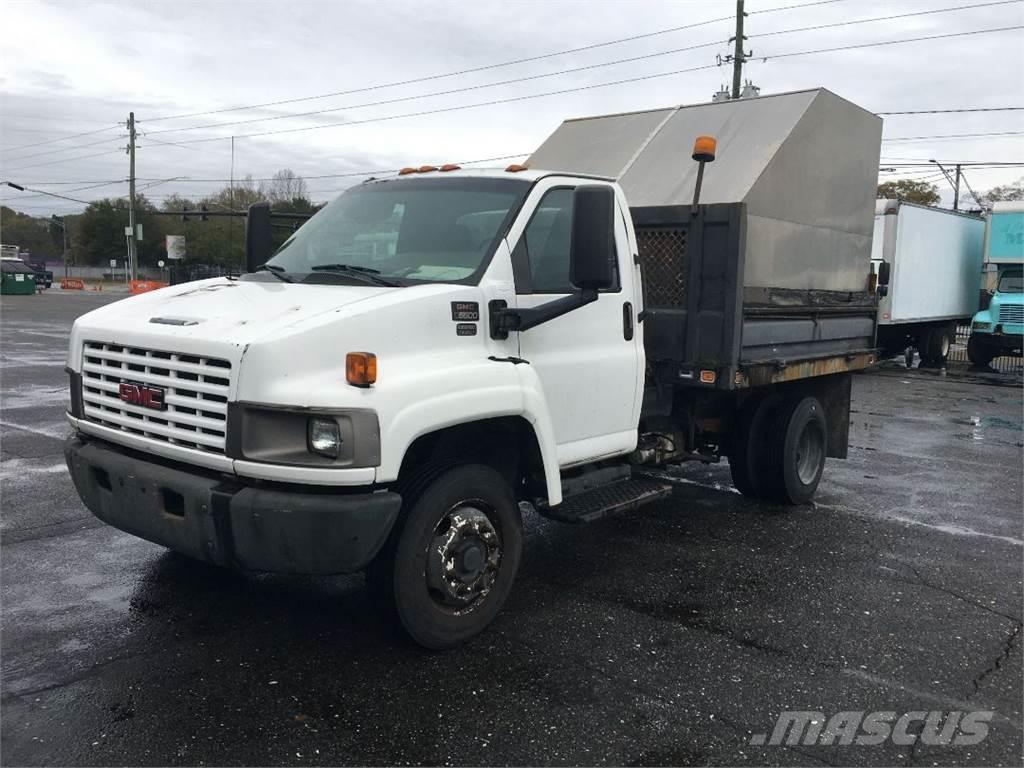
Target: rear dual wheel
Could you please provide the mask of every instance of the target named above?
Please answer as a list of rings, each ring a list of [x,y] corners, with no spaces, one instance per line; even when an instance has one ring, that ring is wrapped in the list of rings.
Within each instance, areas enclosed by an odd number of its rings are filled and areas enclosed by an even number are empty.
[[[951,326],[934,326],[923,331],[919,339],[918,348],[922,361],[929,364],[936,365],[945,364],[953,342],[954,330]]]
[[[734,446],[729,458],[734,484],[746,496],[789,504],[806,504],[812,499],[820,482],[827,454],[827,424],[823,407],[816,398],[809,396],[796,396],[784,399],[775,394],[749,403],[740,412]]]

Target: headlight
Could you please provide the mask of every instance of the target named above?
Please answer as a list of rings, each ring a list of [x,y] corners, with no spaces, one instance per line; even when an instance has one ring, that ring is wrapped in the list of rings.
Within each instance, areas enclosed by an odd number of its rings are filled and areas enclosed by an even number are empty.
[[[988,322],[972,322],[972,330],[986,331],[991,330],[992,324]]]
[[[340,455],[342,439],[337,421],[333,419],[314,417],[310,417],[308,424],[308,441],[311,451],[330,458],[336,458]]]

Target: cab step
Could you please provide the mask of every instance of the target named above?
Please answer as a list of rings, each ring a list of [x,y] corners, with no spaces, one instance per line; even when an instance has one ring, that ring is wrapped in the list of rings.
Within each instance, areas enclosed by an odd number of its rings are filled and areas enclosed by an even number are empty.
[[[568,523],[588,523],[607,516],[632,510],[670,495],[673,489],[672,485],[664,481],[642,477],[637,477],[600,486],[564,497],[562,503],[554,507],[543,507],[538,509],[538,513],[547,518]]]

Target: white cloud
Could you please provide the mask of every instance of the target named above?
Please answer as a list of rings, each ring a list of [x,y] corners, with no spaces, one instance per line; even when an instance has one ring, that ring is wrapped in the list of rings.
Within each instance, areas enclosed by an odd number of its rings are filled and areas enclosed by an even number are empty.
[[[140,123],[138,174],[146,178],[227,178],[231,165],[230,139],[174,147],[156,143],[374,118],[521,96],[712,64],[724,45],[531,81],[378,106],[353,105],[557,71],[729,38],[732,24],[725,22],[489,71],[263,109],[158,122],[146,119],[359,88],[536,55],[729,15],[731,2],[524,2],[516,3],[406,2],[205,3],[51,2],[19,0],[4,4],[5,38],[0,61],[0,164],[5,178],[23,182],[92,181],[122,178],[128,173],[118,124],[133,109]],[[1024,36],[1013,32],[777,59],[771,57],[788,52],[1024,23],[1021,3],[777,36],[763,36],[771,31],[966,4],[977,0],[949,0],[936,3],[847,0],[794,11],[757,13],[800,0],[748,0],[747,34],[757,57],[745,73],[769,93],[822,85],[872,110],[1024,105]],[[235,140],[235,174],[264,177],[285,166],[307,176],[529,152],[566,117],[704,101],[731,76],[725,67],[609,87],[424,116]],[[1024,160],[1022,136],[884,145],[884,158]],[[887,137],[1023,130],[1024,112],[887,118]],[[331,114],[146,136],[147,131],[335,108]],[[1024,175],[1024,169],[971,171],[974,188],[986,188]],[[69,212],[82,206],[37,196],[18,206],[31,213]],[[207,191],[217,184],[176,182],[153,188],[151,195]],[[35,148],[10,148],[104,127],[110,131]],[[344,180],[309,180],[319,198],[348,183]],[[72,194],[88,200],[124,190],[112,185]],[[93,142],[105,142],[65,152],[58,149]]]

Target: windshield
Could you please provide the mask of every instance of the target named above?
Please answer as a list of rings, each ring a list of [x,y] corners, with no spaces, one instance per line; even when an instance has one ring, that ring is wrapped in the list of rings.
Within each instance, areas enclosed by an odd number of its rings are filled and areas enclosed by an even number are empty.
[[[455,178],[405,179],[360,185],[349,190],[319,212],[284,243],[267,264],[273,270],[300,282],[321,282],[340,279],[359,281],[359,271],[400,286],[420,282],[475,283],[531,185],[523,179]]]
[[[1005,272],[1000,278],[997,290],[1001,293],[1019,293],[1024,292],[1024,274],[1020,271]]]

